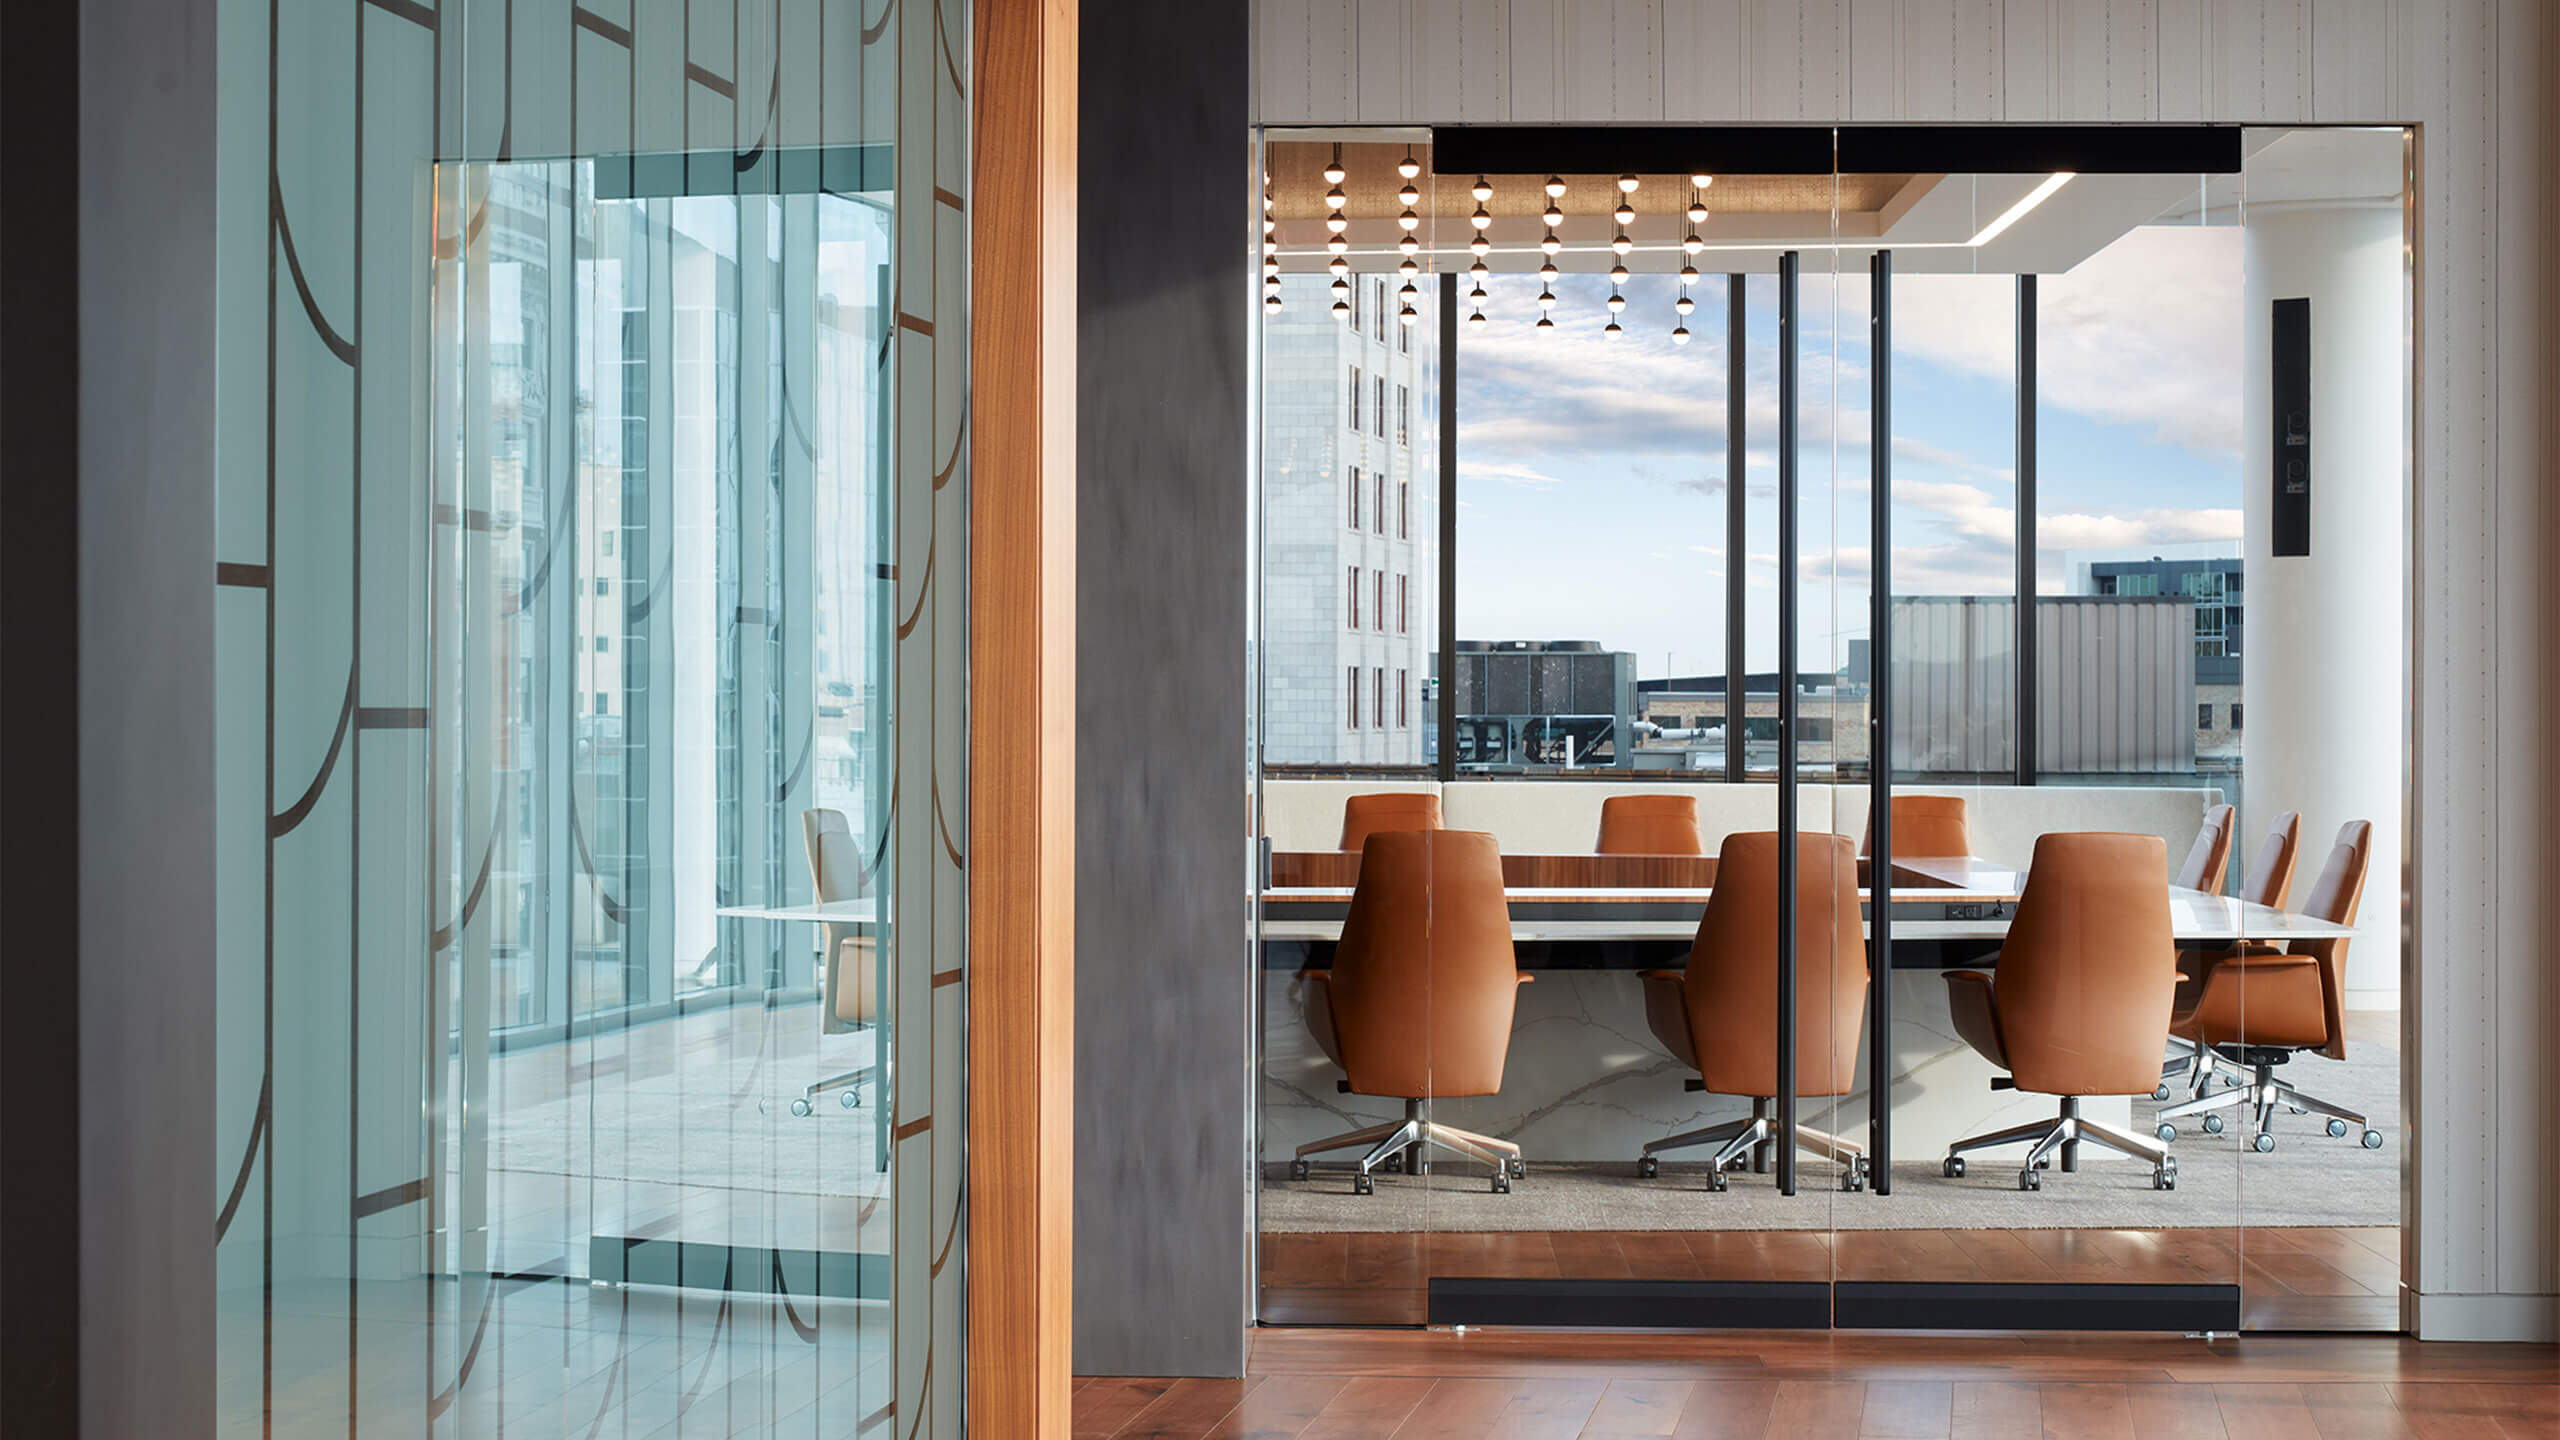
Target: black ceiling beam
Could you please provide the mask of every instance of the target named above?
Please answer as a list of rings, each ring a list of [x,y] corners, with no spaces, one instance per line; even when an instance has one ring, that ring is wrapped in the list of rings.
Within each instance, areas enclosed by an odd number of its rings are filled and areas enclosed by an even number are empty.
[[[1433,129],[1432,165],[1435,175],[1704,172],[1729,175],[1820,175],[1832,172],[1836,132],[1838,169],[1850,173],[1942,173],[1971,174],[2076,172],[2084,174],[2237,173],[2241,165],[2241,127],[2224,125],[1939,125],[1745,126],[1448,126]]]

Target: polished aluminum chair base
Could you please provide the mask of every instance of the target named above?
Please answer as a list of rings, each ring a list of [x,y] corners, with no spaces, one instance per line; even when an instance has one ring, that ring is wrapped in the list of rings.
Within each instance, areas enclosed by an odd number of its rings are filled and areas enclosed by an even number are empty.
[[[1310,1177],[1309,1155],[1366,1145],[1371,1148],[1358,1160],[1353,1179],[1354,1194],[1374,1194],[1374,1173],[1383,1170],[1421,1174],[1426,1147],[1437,1147],[1490,1166],[1492,1193],[1510,1193],[1512,1179],[1526,1177],[1525,1164],[1517,1144],[1438,1123],[1432,1119],[1428,1102],[1408,1099],[1403,1120],[1368,1127],[1298,1146],[1292,1166],[1292,1179],[1304,1181]]]
[[[2226,1127],[2219,1110],[2245,1105],[2252,1107],[2251,1147],[2259,1153],[2271,1152],[2276,1146],[2272,1126],[2279,1105],[2297,1114],[2323,1115],[2328,1135],[2339,1139],[2360,1131],[2359,1142],[2366,1149],[2380,1149],[2384,1139],[2359,1112],[2306,1094],[2273,1074],[2277,1059],[2248,1056],[2251,1078],[2221,1091],[2198,1096],[2157,1111],[2158,1135],[2164,1141],[2176,1138],[2178,1120],[2200,1114],[2205,1132],[2219,1134]],[[2217,1058],[2228,1062],[2231,1057],[2217,1053]]]
[[[2019,1173],[2019,1190],[2032,1191],[2042,1189],[2042,1173],[2058,1156],[2062,1172],[2076,1172],[2080,1143],[2094,1144],[2152,1164],[2154,1189],[2169,1190],[2176,1187],[2177,1162],[2162,1145],[2144,1141],[2082,1116],[2078,1097],[2063,1097],[2059,1114],[2052,1120],[2040,1121],[1962,1140],[1950,1146],[1941,1172],[1949,1178],[1961,1178],[1965,1172],[1964,1152],[2020,1142],[2032,1144]]]
[[[795,1116],[805,1117],[812,1114],[815,1097],[833,1091],[843,1091],[841,1104],[848,1109],[862,1108],[861,1087],[872,1082],[873,1076],[869,1067],[822,1079],[806,1087],[803,1096],[792,1101],[790,1108]]]
[[[1748,1161],[1754,1170],[1765,1172],[1769,1164],[1768,1153],[1779,1140],[1779,1127],[1766,1100],[1757,1100],[1752,1117],[1685,1132],[1644,1144],[1637,1171],[1643,1179],[1659,1176],[1658,1155],[1671,1150],[1706,1145],[1719,1147],[1710,1158],[1708,1189],[1721,1192],[1728,1189],[1727,1173]],[[1795,1127],[1798,1147],[1841,1164],[1840,1189],[1860,1192],[1867,1187],[1869,1166],[1863,1147],[1847,1139],[1801,1125]]]

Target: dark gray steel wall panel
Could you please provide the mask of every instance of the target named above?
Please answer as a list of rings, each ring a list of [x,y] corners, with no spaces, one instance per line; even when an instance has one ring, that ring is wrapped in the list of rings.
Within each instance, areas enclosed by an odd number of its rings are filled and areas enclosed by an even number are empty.
[[[1078,945],[1075,1367],[1080,1373],[1234,1375],[1242,1372],[1248,1314],[1250,1010],[1246,825],[1247,376],[1252,198],[1247,158],[1249,6],[1174,0],[1084,0],[1080,147],[1077,941]]]

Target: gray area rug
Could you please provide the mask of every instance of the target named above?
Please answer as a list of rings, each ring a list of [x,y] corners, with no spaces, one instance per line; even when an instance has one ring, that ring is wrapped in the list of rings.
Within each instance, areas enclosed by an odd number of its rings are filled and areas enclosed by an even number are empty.
[[[2176,1190],[2154,1191],[2147,1165],[2085,1145],[2077,1173],[2048,1172],[2038,1192],[2015,1188],[2024,1145],[1971,1154],[1963,1179],[1944,1178],[1939,1156],[1897,1157],[1891,1195],[1839,1192],[1836,1167],[1809,1154],[1802,1159],[1797,1195],[1779,1196],[1772,1175],[1732,1174],[1724,1194],[1707,1190],[1703,1163],[1666,1163],[1658,1179],[1638,1179],[1632,1163],[1547,1165],[1528,1155],[1529,1173],[1508,1195],[1491,1194],[1484,1168],[1458,1161],[1423,1177],[1381,1176],[1374,1196],[1353,1196],[1347,1166],[1318,1167],[1306,1183],[1266,1177],[1261,1194],[1261,1227],[1276,1234],[1370,1231],[1570,1231],[2015,1228],[2178,1228],[2226,1226],[2397,1226],[2400,1222],[2399,1055],[2367,1044],[2342,1062],[2302,1057],[2277,1072],[2317,1096],[2360,1110],[2386,1139],[2380,1151],[2326,1135],[2319,1117],[2279,1112],[2271,1154],[2248,1149],[2245,1112],[2235,1107],[2222,1136],[2184,1122],[2171,1148],[2180,1166]],[[2138,1134],[2148,1137],[2160,1106],[2145,1097],[2132,1106]]]

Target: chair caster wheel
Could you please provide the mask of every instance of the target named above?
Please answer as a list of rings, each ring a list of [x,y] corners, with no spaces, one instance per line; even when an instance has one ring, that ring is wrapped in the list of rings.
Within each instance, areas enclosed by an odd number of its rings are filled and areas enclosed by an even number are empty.
[[[1294,1181],[1305,1181],[1309,1179],[1311,1170],[1310,1163],[1306,1160],[1301,1158],[1293,1160],[1290,1169],[1290,1178]]]
[[[863,1105],[859,1092],[855,1090],[848,1089],[844,1094],[841,1102],[843,1107],[847,1109],[859,1109]]]
[[[2025,1168],[2020,1172],[2018,1188],[2022,1191],[2041,1191],[2041,1172],[2034,1168]]]
[[[1841,1179],[1840,1189],[1844,1192],[1855,1193],[1863,1192],[1867,1187],[1867,1168],[1864,1159],[1851,1164],[1844,1172]]]
[[[2171,1088],[2164,1080],[2152,1093],[2152,1099],[2156,1102],[2167,1102],[2171,1095]]]
[[[1657,1178],[1659,1174],[1659,1163],[1654,1157],[1648,1155],[1640,1158],[1636,1168],[1640,1178],[1648,1179]]]
[[[1727,1192],[1729,1185],[1728,1178],[1722,1169],[1711,1171],[1707,1181],[1707,1188],[1711,1191],[1719,1193]]]
[[[1375,1185],[1373,1177],[1367,1174],[1355,1175],[1353,1182],[1353,1194],[1358,1195],[1374,1195]]]
[[[2349,1132],[2349,1127],[2343,1119],[2333,1117],[2328,1120],[2326,1127],[2327,1134],[2333,1138],[2344,1138]]]
[[[2176,1126],[2172,1123],[2162,1122],[2155,1127],[2155,1136],[2164,1143],[2174,1141],[2177,1134]]]
[[[2174,1159],[2167,1160],[2155,1171],[2153,1184],[2155,1190],[2174,1190],[2176,1186],[2176,1168]]]
[[[2226,1127],[2222,1117],[2217,1114],[2207,1114],[2202,1123],[2206,1132],[2210,1134],[2221,1134]]]
[[[791,1113],[796,1117],[806,1118],[813,1113],[813,1108],[805,1097],[792,1100],[789,1107]]]
[[[2362,1133],[2360,1141],[2362,1148],[2369,1150],[2379,1150],[2383,1144],[2383,1136],[2379,1131],[2368,1129]]]
[[[1389,1174],[1404,1174],[1405,1167],[1404,1156],[1399,1153],[1387,1158],[1380,1167],[1383,1172]]]
[[[1512,1192],[1511,1178],[1504,1168],[1497,1167],[1491,1178],[1491,1194],[1508,1194]]]
[[[2275,1147],[2275,1137],[2270,1133],[2260,1132],[2251,1139],[2252,1148],[2259,1153],[2270,1153]]]
[[[1950,1156],[1942,1163],[1942,1174],[1947,1178],[1963,1178],[1966,1172],[1966,1162],[1960,1157]]]
[[[1526,1177],[1526,1169],[1525,1160],[1519,1157],[1511,1157],[1508,1162],[1508,1170],[1511,1179],[1522,1179]]]

